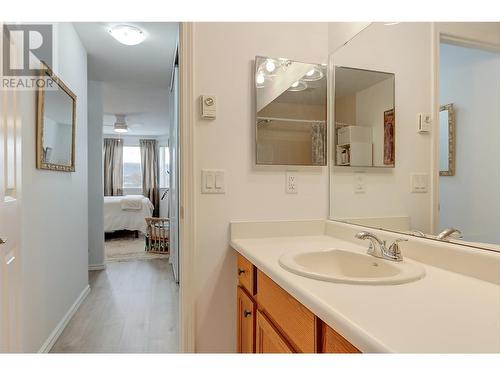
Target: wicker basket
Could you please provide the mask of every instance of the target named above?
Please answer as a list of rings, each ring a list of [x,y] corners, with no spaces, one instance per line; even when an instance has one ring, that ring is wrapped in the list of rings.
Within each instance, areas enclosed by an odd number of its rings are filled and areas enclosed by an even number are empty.
[[[169,251],[169,219],[163,218],[147,217],[145,219],[147,226],[145,240],[145,251],[153,253],[167,254]]]

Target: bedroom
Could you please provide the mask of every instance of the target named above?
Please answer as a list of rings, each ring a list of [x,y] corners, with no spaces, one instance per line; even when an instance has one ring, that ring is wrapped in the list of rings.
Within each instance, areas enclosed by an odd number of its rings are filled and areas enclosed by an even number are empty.
[[[81,23],[75,26],[88,52],[89,106],[89,122],[95,114],[96,120],[102,123],[102,164],[104,208],[104,263],[123,260],[168,258],[172,249],[170,227],[171,212],[175,215],[176,197],[170,192],[171,168],[172,151],[169,145],[173,138],[175,118],[174,103],[176,77],[177,31],[178,25],[174,23],[125,24]],[[148,243],[152,235],[158,244]]]

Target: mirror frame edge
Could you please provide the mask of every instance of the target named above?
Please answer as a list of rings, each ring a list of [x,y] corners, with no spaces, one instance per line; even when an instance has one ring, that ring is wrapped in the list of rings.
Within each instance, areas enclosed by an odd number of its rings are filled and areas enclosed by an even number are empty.
[[[76,148],[76,107],[77,97],[57,75],[53,71],[45,62],[41,61],[42,67],[40,70],[39,79],[45,79],[47,75],[51,79],[72,99],[72,124],[71,157],[71,161],[70,165],[63,165],[43,162],[44,115],[45,105],[45,90],[44,86],[38,87],[36,95],[36,106],[37,110],[36,121],[36,169],[66,172],[75,172]]]
[[[448,112],[448,170],[439,170],[439,176],[454,176],[455,174],[456,148],[455,150],[456,140],[456,128],[454,108],[453,102],[445,105],[440,106],[439,113],[446,111]]]

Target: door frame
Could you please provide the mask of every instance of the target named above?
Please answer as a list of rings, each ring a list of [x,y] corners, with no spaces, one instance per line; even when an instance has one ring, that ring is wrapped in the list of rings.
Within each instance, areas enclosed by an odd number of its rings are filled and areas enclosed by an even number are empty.
[[[179,351],[186,353],[194,353],[196,349],[195,340],[195,313],[196,301],[195,264],[196,239],[195,222],[195,180],[194,117],[195,110],[194,105],[194,23],[181,21],[179,29],[179,154],[180,161],[179,180],[180,185],[179,190],[180,211],[179,216],[179,259],[180,265],[179,316]]]

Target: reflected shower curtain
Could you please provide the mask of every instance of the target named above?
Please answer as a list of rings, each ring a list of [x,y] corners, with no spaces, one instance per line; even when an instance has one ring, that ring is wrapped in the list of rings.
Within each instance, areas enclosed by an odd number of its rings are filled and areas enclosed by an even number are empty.
[[[148,139],[140,139],[141,159],[142,179],[143,191],[143,195],[149,198],[154,207],[153,217],[159,217],[159,168],[158,145],[156,140]]]
[[[123,142],[119,139],[111,139],[107,138],[104,139],[103,152],[104,186],[104,196],[119,196],[123,195]]]
[[[325,123],[315,123],[311,125],[312,159],[312,165],[326,165],[325,145],[326,141]]]

